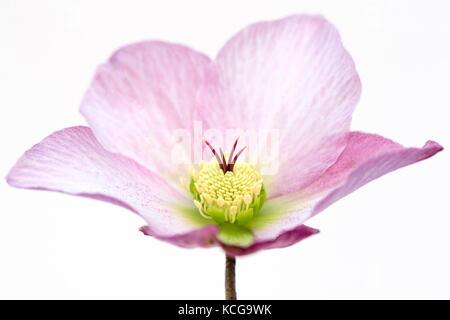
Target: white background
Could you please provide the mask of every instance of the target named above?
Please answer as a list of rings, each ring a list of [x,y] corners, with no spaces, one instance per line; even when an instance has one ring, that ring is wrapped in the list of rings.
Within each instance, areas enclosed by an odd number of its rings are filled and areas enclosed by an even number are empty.
[[[408,146],[422,146],[429,138],[450,147],[449,121],[450,27],[449,1],[120,1],[33,1],[1,0],[0,5],[0,136],[1,142],[0,173],[5,176],[18,157],[27,149],[52,132],[65,127],[85,123],[78,111],[78,106],[97,65],[106,60],[115,49],[128,43],[148,39],[156,39],[182,43],[214,56],[226,40],[244,26],[260,20],[279,18],[296,13],[321,13],[333,22],[339,30],[345,45],[355,60],[363,85],[362,97],[354,116],[353,129],[382,134]],[[445,150],[433,158],[390,174],[360,189],[309,221],[309,225],[321,229],[320,234],[286,249],[269,250],[238,260],[237,273],[238,297],[243,299],[388,298],[450,298],[450,243],[449,152]],[[223,299],[224,254],[218,249],[182,249],[143,235],[137,230],[144,222],[132,213],[107,203],[54,193],[14,189],[0,182],[0,298],[56,298]]]

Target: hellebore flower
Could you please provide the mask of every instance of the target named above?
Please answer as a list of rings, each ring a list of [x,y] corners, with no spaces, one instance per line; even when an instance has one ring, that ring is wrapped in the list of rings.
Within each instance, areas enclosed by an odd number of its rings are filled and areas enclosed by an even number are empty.
[[[359,99],[361,89],[360,80],[351,57],[344,48],[336,29],[320,16],[297,15],[274,21],[256,23],[244,29],[227,42],[214,60],[185,46],[155,41],[133,44],[120,49],[104,64],[100,66],[81,104],[81,112],[90,127],[72,127],[53,133],[23,155],[7,176],[8,183],[15,187],[56,191],[108,201],[126,208],[140,215],[147,224],[140,229],[143,233],[182,247],[200,247],[221,246],[227,254],[228,281],[234,281],[234,256],[250,254],[259,250],[289,246],[318,232],[304,223],[336,201],[372,180],[392,171],[430,157],[443,149],[437,142],[429,141],[421,148],[406,148],[379,135],[349,131],[352,112]],[[227,145],[219,137],[230,129],[256,133],[256,139],[274,131],[276,138],[269,144],[277,150],[264,158],[256,152],[252,155],[251,142],[236,133]],[[199,127],[215,136],[208,138],[198,131]],[[227,298],[235,298],[231,283]]]

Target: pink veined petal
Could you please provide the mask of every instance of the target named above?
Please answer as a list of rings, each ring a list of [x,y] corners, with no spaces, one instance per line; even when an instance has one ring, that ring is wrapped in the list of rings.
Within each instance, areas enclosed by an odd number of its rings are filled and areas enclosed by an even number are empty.
[[[381,155],[363,163],[347,177],[345,183],[338,188],[335,189],[330,193],[316,205],[311,215],[314,215],[320,212],[336,201],[354,191],[363,185],[387,173],[422,160],[424,160],[443,150],[443,147],[434,141],[427,141],[423,148],[400,148]],[[339,168],[340,173],[335,172],[335,176],[324,177],[330,184],[335,178],[337,183],[344,173],[341,171],[347,168]],[[364,136],[355,135],[353,138],[356,140],[364,140]],[[358,157],[349,157],[348,161],[356,161]],[[382,137],[377,137],[380,144],[383,144]]]
[[[334,26],[320,16],[297,15],[274,21],[257,23],[244,29],[226,43],[218,55],[211,69],[208,80],[199,92],[199,102],[198,117],[203,121],[205,128],[224,131],[228,129],[243,129],[242,144],[250,144],[249,149],[257,150],[249,139],[244,143],[245,133],[256,132],[260,140],[254,143],[263,145],[266,132],[278,132],[279,142],[279,152],[273,150],[278,157],[273,158],[261,155],[260,161],[267,174],[276,174],[265,177],[265,184],[270,198],[299,190],[310,184],[335,162],[345,147],[345,135],[349,129],[353,110],[359,99],[361,87],[359,78],[352,59],[343,46],[338,33]],[[266,158],[270,160],[273,167],[269,168],[263,163]]]
[[[107,63],[99,67],[93,81],[82,102],[80,110],[99,141],[107,150],[125,155],[164,177],[178,187],[179,176],[187,172],[186,166],[176,166],[174,162],[185,156],[191,157],[190,148],[194,115],[196,93],[205,76],[205,69],[210,63],[210,58],[184,46],[155,41],[133,44],[120,49],[111,57]],[[178,135],[180,130],[190,136]]]
[[[169,236],[162,236],[154,233],[149,226],[144,226],[140,228],[140,231],[146,235],[155,237],[156,238],[173,244],[184,248],[188,248],[203,247],[205,248],[217,245],[217,241],[218,241],[216,236],[219,229],[218,225],[209,225],[199,229],[185,233]]]
[[[296,228],[285,232],[281,234],[275,239],[256,242],[249,247],[245,248],[226,246],[223,245],[223,249],[225,250],[227,254],[234,256],[241,256],[251,254],[261,250],[280,248],[288,247],[315,234],[319,233],[319,230],[309,227],[305,225],[300,226]]]
[[[21,188],[49,190],[108,201],[125,207],[137,213],[144,218],[155,235],[162,237],[170,237],[197,230],[204,225],[195,223],[173,209],[173,203],[191,205],[191,201],[185,198],[156,175],[133,160],[118,154],[114,154],[104,149],[98,142],[89,128],[80,126],[65,129],[54,133],[26,152],[18,161],[8,174],[7,180],[10,185]]]
[[[444,149],[437,142],[429,141],[421,148],[406,148],[397,143],[377,135],[351,131],[348,135],[348,140],[346,148],[334,165],[329,168],[323,175],[312,184],[300,192],[283,197],[285,202],[291,202],[292,207],[276,221],[264,215],[264,209],[260,213],[260,227],[255,227],[253,231],[257,241],[264,241],[272,239],[301,225],[307,220],[320,212],[336,201],[354,191],[369,182],[385,174],[400,168],[428,158]]]

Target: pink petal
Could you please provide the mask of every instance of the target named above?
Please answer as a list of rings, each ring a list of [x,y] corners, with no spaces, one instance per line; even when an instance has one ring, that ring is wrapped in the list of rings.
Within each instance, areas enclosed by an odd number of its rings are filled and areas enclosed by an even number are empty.
[[[265,180],[271,197],[296,191],[316,180],[324,171],[336,161],[345,146],[344,134],[348,132],[352,112],[359,99],[360,93],[360,81],[351,57],[344,48],[336,29],[322,17],[299,15],[276,21],[257,23],[246,28],[233,37],[223,48],[217,56],[208,81],[199,93],[199,116],[206,127],[223,130],[235,128],[245,130],[278,130],[280,142],[279,161],[279,172]]]
[[[260,228],[254,228],[254,234],[257,241],[269,240],[295,228],[336,201],[369,182],[385,174],[400,168],[428,158],[432,156],[443,149],[437,142],[429,141],[421,148],[406,148],[390,140],[377,135],[351,131],[348,135],[348,140],[346,148],[334,165],[329,168],[318,180],[300,192],[276,199],[271,201],[286,201],[293,209],[288,210],[278,221],[270,220],[269,216],[265,217],[263,209],[260,213],[261,217]],[[268,222],[264,223],[266,218]]]
[[[175,212],[173,204],[179,206],[183,204],[192,206],[192,201],[185,198],[167,184],[159,177],[134,161],[121,155],[108,152],[98,143],[89,127],[72,127],[54,133],[26,152],[18,161],[8,174],[7,180],[10,185],[21,188],[51,190],[108,201],[125,207],[141,215],[146,221],[154,233],[161,237],[169,237],[194,231],[204,225],[195,223],[184,216]]]
[[[184,46],[154,41],[134,44],[118,50],[107,63],[99,67],[92,83],[83,100],[80,110],[99,141],[109,151],[119,153],[129,157],[164,177],[178,182],[179,173],[171,160],[171,153],[178,137],[173,135],[176,129],[187,129],[190,134],[193,127],[196,91],[204,78],[204,71],[210,62],[209,58]],[[183,168],[183,174],[188,170]]]
[[[288,247],[319,232],[319,230],[309,227],[305,225],[302,225],[294,229],[287,231],[281,234],[276,238],[272,240],[261,241],[257,242],[246,248],[223,246],[223,248],[227,254],[234,256],[239,256],[251,254],[261,250]]]
[[[158,239],[169,242],[173,244],[184,248],[207,247],[215,246],[218,240],[216,236],[219,229],[218,225],[208,225],[199,229],[185,233],[169,236],[162,236],[154,233],[149,226],[144,226],[140,228],[140,231],[144,233],[145,235],[152,236]]]
[[[380,136],[366,134],[358,132],[353,132],[350,136],[349,145],[337,163],[326,172],[322,179],[318,182],[318,186],[314,185],[310,188],[318,187],[316,191],[320,191],[331,186],[340,184],[339,188],[334,188],[332,192],[327,191],[327,195],[316,205],[312,214],[313,216],[323,210],[336,201],[354,191],[369,182],[385,174],[406,166],[426,159],[443,150],[443,147],[434,141],[427,141],[425,145],[421,148],[404,148],[399,145],[395,146],[393,142]],[[343,179],[345,175],[345,182],[341,183]],[[367,157],[362,161],[364,155]]]

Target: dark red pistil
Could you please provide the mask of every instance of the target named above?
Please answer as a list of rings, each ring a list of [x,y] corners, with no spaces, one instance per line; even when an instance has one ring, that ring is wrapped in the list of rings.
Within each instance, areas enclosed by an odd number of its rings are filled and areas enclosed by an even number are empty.
[[[245,149],[247,147],[244,147],[233,157],[239,138],[237,138],[233,146],[227,163],[223,152],[222,149],[219,149],[220,153],[220,156],[219,154],[211,145],[208,141],[204,140],[205,144],[210,148],[213,154],[216,158],[219,164],[219,166],[225,174],[228,170],[229,171],[233,172],[234,166],[238,158],[242,153]]]

